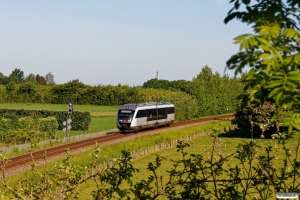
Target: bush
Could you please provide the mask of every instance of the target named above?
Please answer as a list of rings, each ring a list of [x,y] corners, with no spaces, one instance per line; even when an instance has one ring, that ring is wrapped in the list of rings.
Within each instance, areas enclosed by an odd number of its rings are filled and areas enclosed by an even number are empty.
[[[266,101],[262,102],[258,100],[256,100],[250,103],[250,102],[243,108],[242,109],[241,102],[237,105],[237,110],[235,114],[234,124],[236,124],[239,128],[251,130],[263,134],[263,137],[270,137],[271,135],[276,133],[282,129],[279,125],[279,120],[282,114],[278,114],[276,111],[276,105],[268,102]]]
[[[48,133],[46,134],[52,138],[55,136],[56,131],[58,128],[58,123],[55,117],[48,117],[46,118],[40,118],[38,119],[40,127],[39,129],[43,132]]]

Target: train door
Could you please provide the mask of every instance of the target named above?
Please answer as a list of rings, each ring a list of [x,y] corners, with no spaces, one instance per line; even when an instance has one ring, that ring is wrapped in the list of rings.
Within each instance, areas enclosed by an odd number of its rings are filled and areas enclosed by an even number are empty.
[[[157,108],[153,109],[148,109],[147,112],[147,123],[148,127],[153,127],[157,122]]]

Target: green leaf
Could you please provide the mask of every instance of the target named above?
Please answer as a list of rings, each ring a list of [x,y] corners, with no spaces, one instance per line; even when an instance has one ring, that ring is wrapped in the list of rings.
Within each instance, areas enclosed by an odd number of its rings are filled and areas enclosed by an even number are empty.
[[[299,81],[300,79],[300,73],[296,71],[292,71],[287,74],[289,80]]]
[[[283,63],[285,65],[289,65],[293,62],[294,56],[288,56],[284,58]]]
[[[247,39],[248,37],[252,35],[253,34],[245,34],[238,36],[233,39],[237,42],[234,43],[238,44],[241,43]]]
[[[267,82],[267,85],[266,83],[265,88],[272,88],[283,85],[283,82],[281,81],[269,81],[271,82]]]
[[[272,56],[268,53],[264,53],[260,55],[259,56],[258,58],[260,59],[269,58]]]
[[[283,88],[281,87],[279,87],[274,89],[269,93],[268,98],[272,98],[273,97],[283,90]]]
[[[289,29],[284,30],[283,35],[289,38],[294,39],[296,40],[299,45],[300,42],[299,41],[300,33],[296,30],[291,28],[287,28]]]
[[[283,98],[282,97],[284,93],[283,92],[279,92],[281,93],[278,93],[275,99],[276,103],[279,105],[281,101]]]
[[[292,124],[295,129],[300,130],[300,119],[298,118],[293,118],[293,120]]]
[[[286,86],[290,86],[292,89],[293,92],[297,86],[298,88],[298,86],[297,82],[291,81],[287,81],[286,84]]]
[[[270,45],[266,45],[262,44],[264,45],[259,45],[259,49],[260,48],[265,51],[268,52],[272,51],[270,50],[272,49],[268,46]]]
[[[266,46],[270,47],[270,45],[269,41],[268,41],[265,39],[261,37],[255,37],[261,44]],[[261,45],[260,44],[260,46],[261,46]]]
[[[280,81],[284,82],[285,79],[285,75],[283,74],[281,75],[274,75],[270,77],[272,82],[273,81],[275,80],[276,81]]]
[[[300,53],[296,54],[292,57],[294,57],[294,62],[298,65],[300,65]]]
[[[294,88],[289,86],[289,85],[286,84],[283,88],[284,91],[282,91],[286,93],[287,92],[293,92],[294,90]]]

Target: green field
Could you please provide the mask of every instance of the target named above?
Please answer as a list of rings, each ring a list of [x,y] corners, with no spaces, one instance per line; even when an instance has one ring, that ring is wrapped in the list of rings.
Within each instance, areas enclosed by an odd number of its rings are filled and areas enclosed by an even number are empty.
[[[77,135],[84,134],[88,133],[97,132],[107,131],[112,129],[116,129],[116,116],[101,116],[97,117],[91,117],[91,122],[88,130],[86,131],[72,131],[72,129],[71,128],[70,134],[73,135]],[[57,133],[57,137],[60,138],[64,137],[65,134],[66,133],[61,130],[57,130],[56,133]]]

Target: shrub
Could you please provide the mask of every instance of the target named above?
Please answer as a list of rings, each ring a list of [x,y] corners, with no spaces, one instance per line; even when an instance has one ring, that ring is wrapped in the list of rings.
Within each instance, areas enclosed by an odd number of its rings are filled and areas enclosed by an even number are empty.
[[[236,124],[239,128],[246,129],[259,132],[264,136],[269,137],[273,134],[277,133],[281,128],[279,125],[279,121],[283,113],[277,113],[276,106],[275,104],[270,103],[266,101],[262,102],[258,100],[256,100],[250,103],[250,102],[244,107],[241,106],[241,101],[237,106],[237,110],[235,114],[234,124]]]

